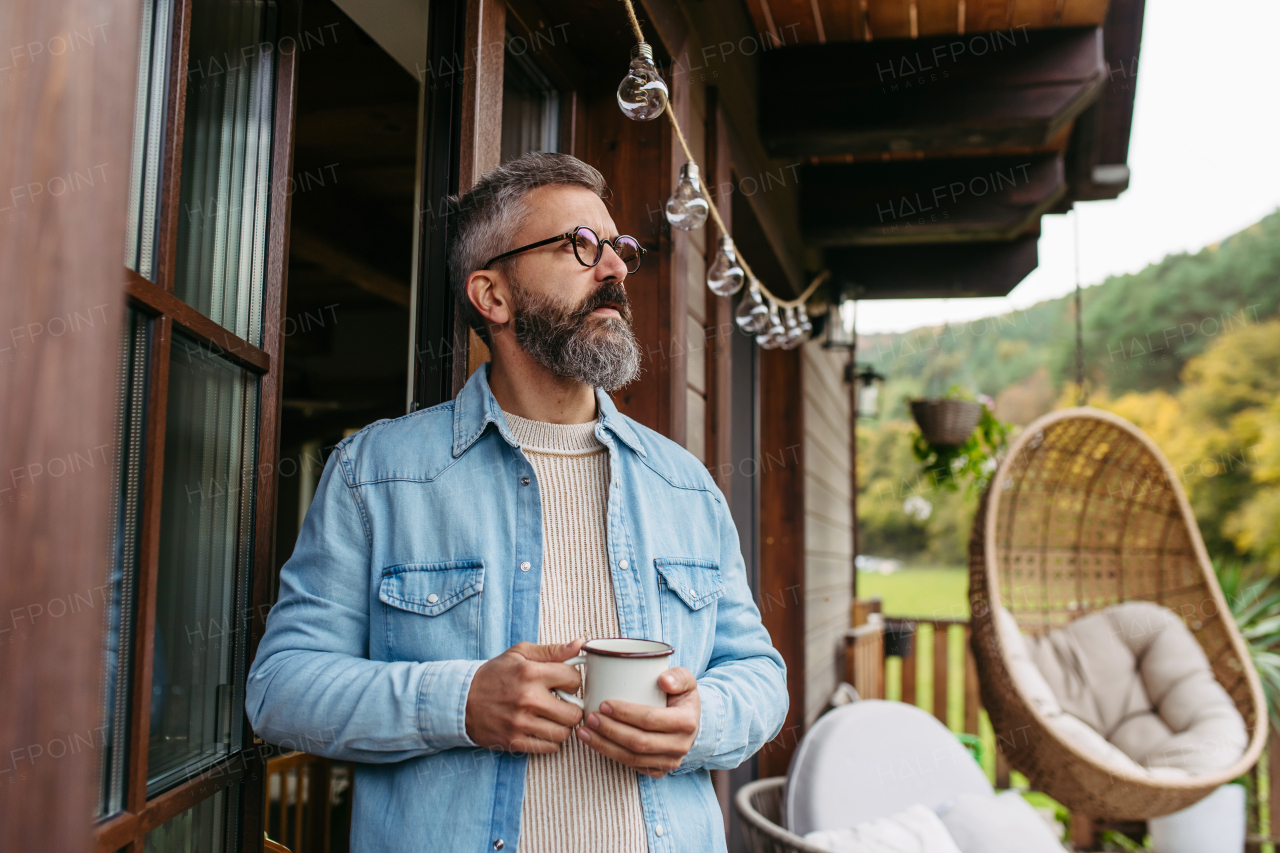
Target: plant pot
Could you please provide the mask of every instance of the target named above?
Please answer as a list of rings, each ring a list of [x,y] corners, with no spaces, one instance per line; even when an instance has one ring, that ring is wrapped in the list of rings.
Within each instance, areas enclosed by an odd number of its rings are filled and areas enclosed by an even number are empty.
[[[925,440],[933,445],[958,446],[968,441],[977,426],[982,414],[982,403],[950,399],[919,399],[910,401],[911,410]]]
[[[911,656],[915,627],[915,622],[890,622],[886,627],[883,640],[883,652],[886,657],[893,656],[904,658]]]

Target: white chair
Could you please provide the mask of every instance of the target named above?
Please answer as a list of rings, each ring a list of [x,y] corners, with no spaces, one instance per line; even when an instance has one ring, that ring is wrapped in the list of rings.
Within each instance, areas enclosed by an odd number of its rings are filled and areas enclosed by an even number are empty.
[[[802,836],[811,831],[843,829],[866,821],[890,816],[920,802],[935,811],[964,793],[994,798],[994,793],[982,770],[952,732],[928,713],[910,704],[866,699],[840,707],[818,718],[794,754],[788,776],[760,780],[741,787],[734,801],[744,822],[747,844],[752,853],[810,853],[819,849],[805,843]]]

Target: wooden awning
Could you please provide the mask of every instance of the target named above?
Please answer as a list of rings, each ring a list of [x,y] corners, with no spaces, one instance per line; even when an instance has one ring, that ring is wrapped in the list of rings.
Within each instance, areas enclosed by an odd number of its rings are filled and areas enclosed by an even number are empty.
[[[810,0],[745,0],[754,22],[771,48],[761,54],[759,129],[761,142],[772,157],[803,162],[800,218],[806,242],[827,248],[827,267],[865,297],[1003,295],[1035,267],[1034,241],[1042,214],[1068,212],[1076,201],[1115,198],[1129,185],[1127,158],[1144,0]]]

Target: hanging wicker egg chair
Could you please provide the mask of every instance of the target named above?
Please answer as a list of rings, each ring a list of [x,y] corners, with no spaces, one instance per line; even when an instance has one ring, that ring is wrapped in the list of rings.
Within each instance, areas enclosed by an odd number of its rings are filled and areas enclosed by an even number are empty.
[[[1009,764],[1027,776],[1031,784],[1074,811],[1094,819],[1141,820],[1181,810],[1248,771],[1260,757],[1267,736],[1266,705],[1261,685],[1211,566],[1195,520],[1176,473],[1153,442],[1135,426],[1116,416],[1090,407],[1053,412],[1029,425],[1012,445],[981,501],[970,542],[970,585],[972,641],[984,703]],[[1247,750],[1233,765],[1213,774],[1167,779],[1127,772],[1101,764],[1059,736],[1014,680],[994,623],[993,608],[1003,605],[1026,635],[1040,636],[1093,611],[1127,601],[1152,601],[1178,613],[1206,653],[1215,677],[1234,702],[1250,734]]]

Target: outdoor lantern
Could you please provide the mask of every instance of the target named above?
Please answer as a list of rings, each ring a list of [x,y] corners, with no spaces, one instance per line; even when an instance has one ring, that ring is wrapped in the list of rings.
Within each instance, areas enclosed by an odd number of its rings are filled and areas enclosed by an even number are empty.
[[[825,349],[834,349],[853,350],[856,345],[855,323],[856,315],[856,303],[854,299],[846,296],[837,302],[833,302],[828,309],[826,321],[826,339],[823,345]]]
[[[866,366],[860,371],[854,374],[855,363],[851,362],[845,368],[845,378],[847,382],[856,383],[856,415],[861,418],[872,419],[878,418],[880,413],[880,387],[887,378],[878,373],[870,366]]]

